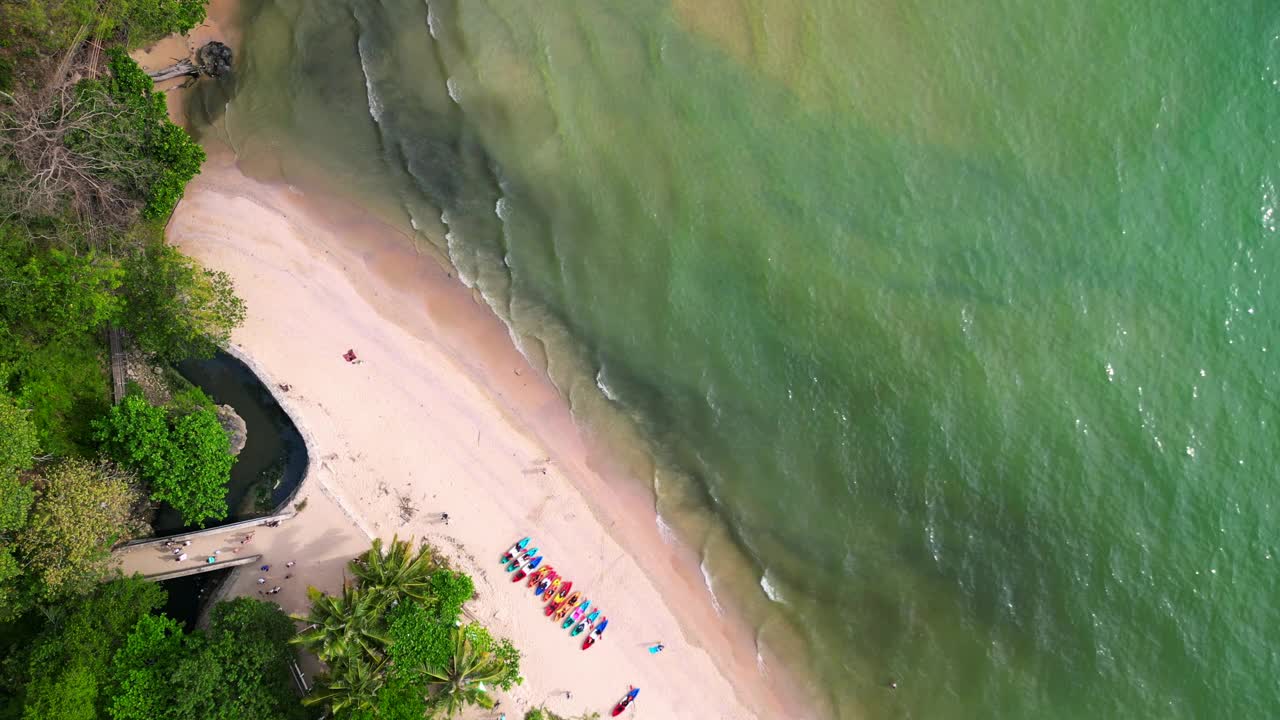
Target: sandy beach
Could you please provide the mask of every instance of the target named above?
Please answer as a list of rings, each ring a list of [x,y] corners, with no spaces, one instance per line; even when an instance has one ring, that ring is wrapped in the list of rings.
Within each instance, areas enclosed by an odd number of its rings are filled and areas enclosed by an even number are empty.
[[[522,649],[525,683],[503,699],[502,709],[545,705],[567,714],[606,710],[632,684],[644,689],[635,717],[702,718],[794,717],[760,683],[754,655],[715,614],[707,592],[676,573],[673,551],[658,534],[650,503],[605,481],[588,463],[588,454],[555,390],[516,353],[499,322],[430,259],[417,257],[393,237],[378,239],[376,222],[335,224],[318,216],[301,195],[249,179],[224,155],[213,157],[191,187],[169,226],[170,240],[209,267],[230,273],[249,308],[248,321],[234,336],[235,352],[252,363],[268,386],[290,385],[277,396],[308,439],[313,464],[299,498],[307,504],[296,520],[256,533],[254,547],[272,567],[264,587],[283,586],[276,598],[288,612],[306,611],[305,585],[335,592],[342,584],[344,563],[374,536],[426,539],[476,579],[478,596],[466,609]],[[510,543],[528,534],[556,568],[573,578],[612,621],[604,642],[587,653],[545,617],[530,593],[500,570],[496,560]],[[257,595],[260,572],[242,571],[230,593]],[[341,355],[352,348],[363,362],[349,365]],[[651,656],[645,646],[665,642],[665,652]],[[553,448],[539,440],[549,434],[561,439]],[[407,502],[414,510],[407,520],[400,507]]]
[[[618,477],[607,456],[584,439],[557,389],[517,351],[504,324],[436,259],[415,252],[409,238],[345,201],[247,177],[227,147],[215,145],[168,226],[168,240],[210,268],[229,273],[249,311],[230,348],[271,388],[306,438],[312,464],[295,500],[305,506],[294,520],[255,532],[251,548],[271,570],[238,569],[225,593],[251,596],[280,585],[274,598],[287,612],[305,613],[307,586],[335,593],[343,583],[346,560],[367,548],[371,537],[427,540],[475,579],[478,596],[464,610],[521,648],[524,684],[499,697],[500,708],[467,717],[516,717],[542,704],[565,715],[608,711],[631,685],[643,688],[633,718],[798,718],[807,715],[783,695],[781,672],[768,672],[748,628],[722,615],[701,581],[696,556],[660,535],[652,498],[641,483]],[[509,545],[525,536],[611,620],[605,639],[587,653],[546,617],[523,583],[513,585],[496,561]],[[187,38],[170,38],[134,55],[146,68],[158,67],[213,38],[237,47],[233,2],[214,2],[208,20]],[[170,111],[181,120],[182,97],[170,81]],[[342,359],[348,348],[357,352],[359,365]],[[645,648],[660,641],[665,651],[653,656]],[[312,658],[303,667],[312,674],[321,668]],[[197,547],[196,557],[223,548]]]

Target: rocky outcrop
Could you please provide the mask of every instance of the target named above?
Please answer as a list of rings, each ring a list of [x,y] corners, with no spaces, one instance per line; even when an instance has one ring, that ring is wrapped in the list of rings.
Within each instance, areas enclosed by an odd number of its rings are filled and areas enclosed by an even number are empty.
[[[228,436],[231,454],[238,455],[243,449],[247,441],[247,426],[245,422],[230,405],[219,405],[215,408],[218,419]]]

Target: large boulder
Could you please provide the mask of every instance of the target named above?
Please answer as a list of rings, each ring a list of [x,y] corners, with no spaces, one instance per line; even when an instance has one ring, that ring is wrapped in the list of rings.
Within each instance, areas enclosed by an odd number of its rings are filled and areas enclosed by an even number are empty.
[[[243,449],[247,441],[247,426],[245,422],[230,405],[218,405],[215,410],[219,421],[229,437],[230,451],[233,455],[238,455]]]

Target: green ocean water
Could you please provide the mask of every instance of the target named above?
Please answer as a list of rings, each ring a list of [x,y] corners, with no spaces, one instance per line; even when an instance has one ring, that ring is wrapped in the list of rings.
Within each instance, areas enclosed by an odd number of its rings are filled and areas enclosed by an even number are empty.
[[[261,0],[245,3],[246,27],[234,94],[197,99],[251,171],[352,194],[448,256],[464,280],[481,291],[531,357],[546,364],[582,422],[605,436],[626,424],[647,437],[657,509],[673,533],[700,550],[709,589],[756,627],[764,672],[783,662],[813,681],[830,716],[844,718],[1280,718],[1280,527],[1276,456],[1280,453],[1277,190],[1280,173],[1280,8],[1273,1],[911,0],[446,1]]]

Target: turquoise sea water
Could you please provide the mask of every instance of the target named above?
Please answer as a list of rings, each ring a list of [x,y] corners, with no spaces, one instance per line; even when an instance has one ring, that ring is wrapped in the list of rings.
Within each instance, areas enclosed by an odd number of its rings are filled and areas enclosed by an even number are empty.
[[[657,461],[650,479],[664,520],[703,554],[708,585],[757,627],[759,641],[816,682],[830,715],[843,718],[1280,718],[1280,507],[1276,457],[1280,448],[1277,191],[1280,174],[1280,8],[1268,1],[910,0],[445,1],[263,0],[249,3],[236,94],[216,123],[252,170],[348,191],[442,251],[517,332],[527,353],[544,362],[583,422],[606,435],[620,423],[639,427]]]

